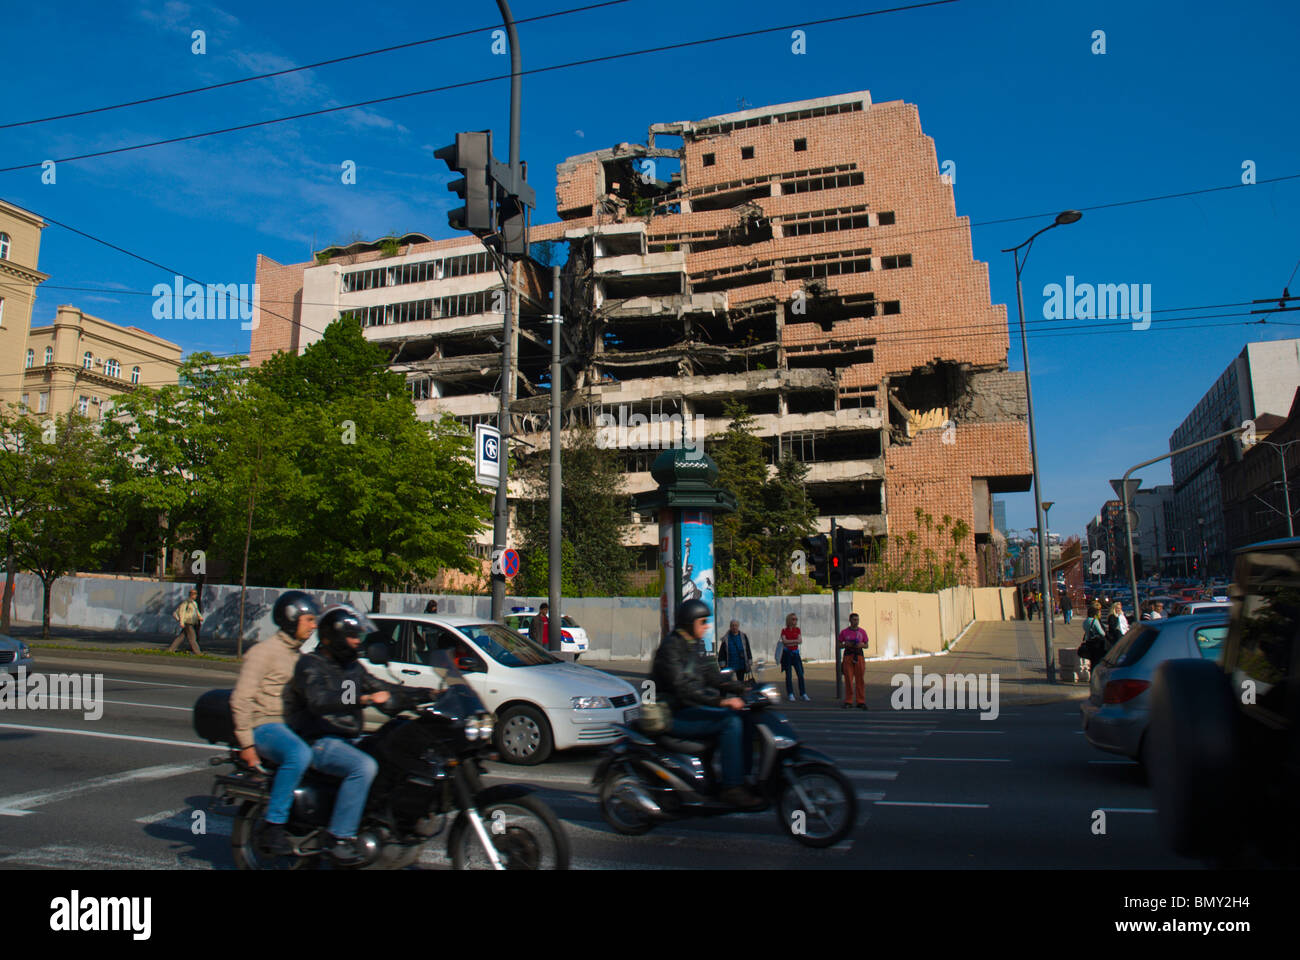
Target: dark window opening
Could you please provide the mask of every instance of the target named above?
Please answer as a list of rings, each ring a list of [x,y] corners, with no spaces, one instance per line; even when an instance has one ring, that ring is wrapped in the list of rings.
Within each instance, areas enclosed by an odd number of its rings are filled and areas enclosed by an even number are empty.
[[[912,254],[897,255],[882,257],[881,260],[882,269],[892,269],[903,268],[912,266]]]
[[[781,185],[781,193],[785,195],[841,188],[853,186],[860,186],[864,184],[864,174],[860,172],[852,172],[822,177],[783,181]]]
[[[807,150],[807,143],[806,138],[798,138],[794,140],[794,150],[797,152],[802,152]]]
[[[698,196],[691,199],[692,210],[696,212],[707,211],[728,210],[745,203],[771,197],[771,187],[765,183],[760,185],[735,190],[723,193],[710,194],[706,196]]]
[[[635,321],[634,320],[610,322],[602,335],[607,349],[616,351],[623,350],[628,351],[657,349],[680,342],[685,338],[684,325],[681,321],[671,320],[645,320]]]
[[[714,153],[705,153],[702,157],[702,166],[706,167],[713,166],[716,161],[716,157]]]
[[[787,266],[785,270],[785,279],[790,280],[869,272],[871,271],[871,265],[869,257],[859,259],[834,261]]]
[[[739,287],[774,282],[774,273],[770,270],[757,272],[738,274],[731,274],[723,277],[699,281],[692,284],[692,292],[713,292],[733,289]]]
[[[746,146],[741,148],[741,159],[754,159],[754,146]]]
[[[733,320],[729,326],[725,317],[704,315],[691,321],[694,338],[704,342],[732,347],[754,345],[777,340],[775,314],[769,314],[762,317],[745,320]]]
[[[900,301],[884,301],[882,311],[883,315],[896,315],[901,312]]]
[[[865,212],[854,216],[834,217],[822,219],[791,222],[783,222],[782,227],[783,237],[790,237],[853,229],[864,229],[870,227],[869,218]]]
[[[628,299],[638,297],[670,296],[681,294],[681,275],[675,273],[638,276],[607,276],[602,281],[606,300]]]
[[[882,212],[877,215],[877,223],[882,226],[887,225],[893,225],[895,222],[895,213],[891,211],[887,212]]]
[[[859,363],[871,363],[874,359],[874,350],[870,347],[864,346],[844,347],[836,348],[831,344],[829,349],[818,351],[787,352],[787,367],[792,368],[815,368],[838,369]]]
[[[789,414],[799,414],[823,412],[833,409],[833,396],[827,391],[800,391],[788,393],[786,401]]]
[[[864,481],[859,488],[847,490],[842,487],[833,488],[814,485],[809,488],[810,498],[816,506],[820,516],[834,516],[841,519],[847,515],[864,516],[877,516],[883,514],[882,497],[883,481]]]

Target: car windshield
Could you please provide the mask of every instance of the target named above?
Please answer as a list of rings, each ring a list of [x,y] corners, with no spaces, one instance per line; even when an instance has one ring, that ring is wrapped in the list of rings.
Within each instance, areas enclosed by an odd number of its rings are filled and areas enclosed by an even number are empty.
[[[500,664],[510,667],[525,667],[559,662],[555,657],[525,637],[501,625],[494,623],[482,623],[456,627],[460,632],[471,639],[490,656]]]
[[[568,627],[579,628],[579,625],[568,616],[566,615],[562,615],[562,625]]]

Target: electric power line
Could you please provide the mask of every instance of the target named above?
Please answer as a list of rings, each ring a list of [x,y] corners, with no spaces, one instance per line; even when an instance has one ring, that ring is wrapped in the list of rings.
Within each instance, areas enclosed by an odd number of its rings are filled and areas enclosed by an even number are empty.
[[[85,116],[172,99],[282,76],[330,65],[341,63],[480,33],[501,27],[500,22],[486,26],[404,43],[237,79],[104,106],[26,120],[0,123],[0,130]],[[591,5],[520,19],[515,22],[519,25],[625,3],[630,0],[606,0]]]

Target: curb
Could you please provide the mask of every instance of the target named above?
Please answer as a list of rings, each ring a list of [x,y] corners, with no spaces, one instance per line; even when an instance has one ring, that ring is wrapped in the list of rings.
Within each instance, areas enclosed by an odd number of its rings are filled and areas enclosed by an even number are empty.
[[[55,645],[29,644],[33,652],[52,659],[76,659],[81,658],[135,663],[162,667],[213,670],[238,670],[242,662],[234,657],[215,660],[169,656],[163,651],[157,653],[121,651],[110,648]]]

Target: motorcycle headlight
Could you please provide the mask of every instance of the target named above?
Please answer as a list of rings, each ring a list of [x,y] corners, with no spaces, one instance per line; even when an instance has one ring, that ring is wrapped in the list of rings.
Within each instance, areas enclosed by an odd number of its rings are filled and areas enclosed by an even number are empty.
[[[781,701],[780,693],[776,685],[772,684],[764,685],[760,690],[761,694],[771,703],[778,705]]]
[[[479,740],[481,733],[481,727],[477,718],[470,718],[465,723],[463,729],[466,739],[472,742]]]
[[[572,710],[589,710],[610,708],[612,705],[609,699],[605,697],[571,697]]]

